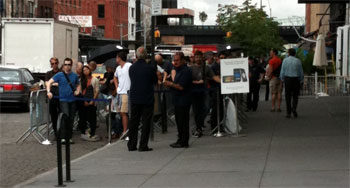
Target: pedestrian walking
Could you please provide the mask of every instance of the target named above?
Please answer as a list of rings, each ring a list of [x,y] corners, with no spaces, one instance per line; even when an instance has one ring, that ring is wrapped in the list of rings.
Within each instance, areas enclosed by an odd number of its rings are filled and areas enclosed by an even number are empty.
[[[57,122],[59,111],[59,100],[57,99],[51,99],[49,105],[49,111],[51,119],[53,130],[54,130],[55,138],[57,138]],[[54,57],[50,58],[50,63],[52,70],[48,71],[45,76],[45,79],[46,85],[50,79],[59,72],[60,72],[59,66],[59,62],[58,58]],[[51,88],[51,92],[53,95],[54,96],[59,96],[58,83],[56,82],[57,83],[53,83]]]
[[[267,76],[269,80],[270,84],[271,97],[272,105],[271,112],[275,112],[276,110],[276,101],[277,103],[277,112],[281,112],[281,107],[280,109],[282,99],[282,95],[283,85],[279,77],[280,72],[281,68],[281,59],[277,56],[278,52],[275,48],[270,51],[270,55],[271,59],[269,61],[269,66],[267,72]]]
[[[178,134],[178,138],[176,142],[170,145],[171,147],[176,148],[186,148],[190,145],[188,144],[189,138],[189,118],[190,114],[189,114],[191,102],[191,97],[192,75],[191,71],[186,65],[185,58],[183,53],[179,52],[174,55],[174,66],[176,74],[174,81],[164,81],[164,85],[170,88],[172,93],[172,97],[175,110],[175,117],[177,128]]]
[[[138,130],[140,123],[140,119],[142,119],[141,139],[139,145],[138,150],[142,152],[145,151],[152,151],[152,148],[148,148],[148,143],[149,139],[151,122],[153,114],[154,104],[154,86],[157,82],[156,67],[146,63],[147,53],[146,49],[143,47],[139,47],[136,52],[137,60],[129,69],[129,74],[131,83],[130,88],[130,94],[131,112],[129,124],[129,133],[128,150],[133,151],[137,150],[138,138]]]
[[[295,49],[289,49],[288,52],[289,57],[285,58],[282,64],[281,72],[280,77],[283,82],[284,82],[285,88],[285,94],[287,110],[287,114],[286,117],[289,118],[291,117],[291,113],[293,113],[293,115],[296,119],[298,116],[297,111],[296,111],[298,103],[298,98],[300,91],[300,86],[303,82],[303,70],[301,62],[298,58],[295,57],[296,53]],[[293,98],[293,103],[292,101]]]
[[[75,101],[74,96],[79,94],[80,89],[78,75],[72,71],[73,61],[69,58],[65,58],[64,61],[62,71],[53,76],[47,83],[47,95],[49,99],[53,99],[53,95],[51,92],[51,87],[54,82],[57,82],[59,88],[60,108],[61,112],[67,115],[68,119],[62,131],[63,135],[68,135],[69,141],[72,145],[74,143],[72,139],[72,133],[73,125],[76,109],[76,105]],[[62,143],[64,143],[66,139],[62,139]]]

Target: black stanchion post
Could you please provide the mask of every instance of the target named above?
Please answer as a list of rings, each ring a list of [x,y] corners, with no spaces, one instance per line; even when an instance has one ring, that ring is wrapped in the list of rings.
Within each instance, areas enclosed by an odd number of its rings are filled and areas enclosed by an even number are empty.
[[[62,161],[62,156],[61,145],[62,147],[61,140],[61,126],[62,118],[62,114],[60,114],[58,119],[57,126],[57,138],[56,136],[57,144],[57,162],[58,180],[58,185],[55,186],[58,187],[65,187],[65,185],[63,183],[63,178]]]
[[[166,133],[167,131],[167,108],[166,97],[166,93],[164,92],[165,93],[160,93],[161,96],[163,96],[161,102],[161,108],[162,118],[161,116],[162,120],[162,133]],[[163,89],[164,91],[164,86]]]
[[[112,109],[111,110],[112,99],[109,99],[109,110],[108,125],[108,143],[111,144],[111,123]]]
[[[65,132],[65,138],[66,154],[66,182],[74,182],[71,179],[71,171],[70,154],[70,144],[69,131],[68,126],[71,126],[69,125],[69,121],[70,121],[68,117],[65,120],[64,124]]]

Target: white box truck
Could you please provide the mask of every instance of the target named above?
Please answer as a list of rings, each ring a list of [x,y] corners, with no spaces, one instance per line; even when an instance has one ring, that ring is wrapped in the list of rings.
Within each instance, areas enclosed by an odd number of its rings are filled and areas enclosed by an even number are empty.
[[[79,30],[77,25],[58,21],[53,19],[45,18],[1,18],[2,40],[2,51],[1,66],[11,66],[28,68],[32,73],[45,73],[51,69],[49,61],[50,57],[57,57],[59,60],[61,65],[66,57],[72,58],[74,62],[78,60],[78,52]]]

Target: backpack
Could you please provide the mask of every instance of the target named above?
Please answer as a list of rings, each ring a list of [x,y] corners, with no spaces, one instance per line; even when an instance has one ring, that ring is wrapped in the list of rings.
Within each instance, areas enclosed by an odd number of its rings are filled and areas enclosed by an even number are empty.
[[[277,76],[275,77],[280,77],[281,68],[282,66],[282,62],[274,71],[273,69],[272,75]]]

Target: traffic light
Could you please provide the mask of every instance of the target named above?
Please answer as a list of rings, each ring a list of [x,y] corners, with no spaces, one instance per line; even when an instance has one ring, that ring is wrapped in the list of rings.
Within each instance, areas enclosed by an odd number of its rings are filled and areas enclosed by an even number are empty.
[[[155,30],[154,35],[155,38],[160,38],[160,31],[159,30]]]
[[[231,31],[227,31],[229,32],[226,32],[226,37],[229,38],[232,36],[232,32]]]

